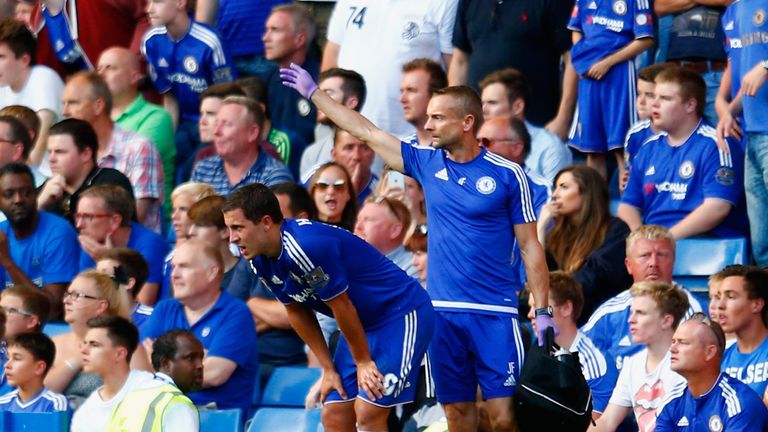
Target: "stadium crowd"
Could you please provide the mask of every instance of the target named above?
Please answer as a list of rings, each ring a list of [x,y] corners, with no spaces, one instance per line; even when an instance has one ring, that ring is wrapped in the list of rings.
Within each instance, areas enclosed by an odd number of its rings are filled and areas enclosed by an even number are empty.
[[[768,76],[768,0],[96,0],[1,0],[0,5],[0,285],[0,413],[64,412],[72,431],[201,430],[200,410],[237,409],[247,421],[259,407],[254,397],[283,366],[320,368],[322,374],[306,395],[306,410],[322,408],[322,423],[327,431],[518,431],[514,401],[527,351],[553,330],[556,345],[576,354],[592,396],[591,431],[768,431]],[[686,286],[673,280],[678,243],[690,239],[741,239],[747,256],[724,258],[705,286]],[[63,322],[65,330],[49,337],[46,324]]]

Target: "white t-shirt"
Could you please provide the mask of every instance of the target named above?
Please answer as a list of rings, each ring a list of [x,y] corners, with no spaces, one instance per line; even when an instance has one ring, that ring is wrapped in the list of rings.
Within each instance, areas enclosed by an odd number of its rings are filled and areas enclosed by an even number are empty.
[[[687,385],[685,378],[671,370],[670,363],[671,355],[668,351],[664,358],[654,371],[648,372],[646,368],[648,350],[644,349],[625,360],[615,388],[609,403],[624,407],[632,407],[638,424],[640,431],[654,430],[656,419],[665,404],[673,397],[679,396]]]
[[[22,89],[17,93],[12,90],[9,86],[0,87],[0,109],[10,105],[24,105],[37,112],[45,109],[55,113],[54,122],[61,117],[62,107],[62,95],[64,86],[63,82],[57,73],[49,67],[41,65],[36,65],[31,68],[30,76]]]
[[[402,66],[408,61],[419,58],[428,58],[442,63],[442,53],[449,54],[453,52],[452,38],[458,0],[338,0],[328,26],[328,40],[339,45],[338,67],[357,71],[364,77],[368,93],[361,113],[380,128],[400,138],[413,134],[415,130],[405,119],[399,100],[399,89],[402,76]]]
[[[126,394],[138,386],[146,385],[153,380],[153,374],[145,371],[131,370],[125,383],[116,395],[109,400],[104,401],[99,394],[100,387],[91,394],[74,414],[71,423],[71,432],[103,432],[111,417],[112,411],[117,404],[122,401]]]

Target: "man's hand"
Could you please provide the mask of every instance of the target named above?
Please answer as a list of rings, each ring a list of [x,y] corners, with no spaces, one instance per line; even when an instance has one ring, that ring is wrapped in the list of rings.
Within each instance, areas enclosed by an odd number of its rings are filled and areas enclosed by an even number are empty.
[[[63,176],[59,174],[55,174],[46,181],[37,199],[38,208],[44,209],[48,207],[63,196],[65,191],[66,182]]]
[[[740,126],[738,120],[734,118],[730,111],[726,111],[720,118],[716,129],[717,137],[717,141],[716,141],[718,148],[729,154],[730,150],[726,142],[726,138],[733,138],[739,140],[742,138],[742,131]]]
[[[558,328],[554,324],[551,316],[544,314],[535,317],[535,322],[538,344],[539,346],[543,346],[545,341],[546,328],[553,328],[555,336],[558,336],[560,332]]]
[[[294,89],[302,95],[305,99],[310,99],[313,93],[318,89],[318,85],[314,81],[311,75],[305,70],[299,66],[291,62],[290,68],[280,68],[280,77],[284,85]]]
[[[7,261],[11,260],[10,254],[9,250],[8,239],[6,235],[3,231],[0,231],[0,265],[4,266]]]
[[[340,376],[335,369],[324,369],[322,375],[321,379],[319,400],[322,404],[332,390],[336,390],[343,399],[347,399],[347,395],[344,390]],[[358,370],[358,377],[359,375],[359,368]]]
[[[755,96],[768,77],[768,71],[763,67],[761,63],[757,63],[742,79],[741,91],[747,96]]]
[[[592,79],[596,80],[600,80],[606,75],[613,65],[612,62],[604,58],[592,65],[588,71],[587,70],[586,76]]]
[[[556,135],[561,139],[565,141],[567,139],[572,120],[558,116],[545,125],[545,129],[550,132]]]
[[[113,244],[111,238],[111,234],[107,236],[107,238],[103,244],[92,238],[86,235],[79,235],[78,238],[82,248],[95,262],[105,253],[113,248]]]
[[[357,365],[357,371],[358,385],[372,401],[374,401],[383,397],[384,385],[384,376],[381,374],[373,360],[367,362],[363,362]]]

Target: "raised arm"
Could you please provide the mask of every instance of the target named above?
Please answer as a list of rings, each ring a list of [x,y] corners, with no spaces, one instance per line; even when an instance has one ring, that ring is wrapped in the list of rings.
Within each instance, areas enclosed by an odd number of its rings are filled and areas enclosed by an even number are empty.
[[[401,141],[396,137],[378,128],[369,120],[357,112],[337,102],[321,91],[315,91],[319,88],[308,72],[293,63],[290,69],[286,68],[281,69],[280,73],[283,84],[296,90],[303,96],[315,103],[316,107],[321,111],[339,127],[367,144],[390,166],[396,170],[402,172],[404,168],[401,150]]]

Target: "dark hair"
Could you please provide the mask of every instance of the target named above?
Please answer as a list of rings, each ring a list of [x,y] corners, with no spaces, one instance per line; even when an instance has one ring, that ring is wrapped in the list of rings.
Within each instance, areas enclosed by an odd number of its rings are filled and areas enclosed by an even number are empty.
[[[8,139],[13,142],[22,144],[22,156],[25,161],[33,147],[32,139],[26,126],[16,117],[8,115],[0,115],[0,122],[6,123],[9,127],[9,135]]]
[[[247,96],[245,90],[236,82],[222,82],[210,86],[198,96],[201,101],[206,98],[215,98],[224,99],[230,96]]]
[[[404,244],[406,250],[413,253],[418,252],[427,252],[427,235],[426,224],[418,224],[415,229],[412,233],[406,240]]]
[[[226,200],[222,208],[224,213],[240,209],[243,213],[246,219],[256,224],[260,222],[265,215],[270,216],[274,222],[281,222],[283,218],[278,201],[274,194],[266,185],[259,183],[249,184],[234,191]]]
[[[589,254],[601,246],[605,238],[611,218],[609,203],[609,194],[606,182],[596,170],[585,165],[572,165],[561,170],[555,177],[555,188],[559,178],[566,173],[571,173],[581,195],[581,206],[574,215],[557,217],[552,228],[546,236],[546,251],[550,253],[558,265],[558,269],[571,273],[580,269]]]
[[[192,224],[202,226],[213,226],[220,230],[227,228],[223,218],[222,208],[226,200],[223,196],[216,195],[203,198],[195,202],[189,209],[187,214]]]
[[[519,70],[512,68],[507,68],[492,72],[482,79],[479,84],[481,89],[484,89],[488,86],[497,83],[503,85],[506,91],[507,100],[510,104],[521,97],[525,101],[526,97],[527,87],[526,81],[524,76]]]
[[[269,119],[269,96],[268,87],[265,81],[255,76],[251,76],[238,79],[234,82],[244,91],[244,95],[252,99],[256,102],[264,106],[265,117]]]
[[[432,95],[435,91],[448,86],[448,80],[445,72],[441,65],[432,59],[424,58],[418,58],[410,61],[404,64],[402,68],[403,73],[422,70],[427,73],[429,77],[428,88],[429,86],[429,94]]]
[[[573,312],[572,318],[575,323],[579,318],[582,312],[584,304],[584,297],[581,285],[574,277],[567,273],[560,271],[554,271],[549,274],[549,299],[551,303],[558,306],[562,305],[567,301],[572,302]]]
[[[680,88],[680,97],[684,103],[691,99],[695,99],[697,105],[696,110],[697,116],[702,117],[704,112],[706,97],[706,83],[699,73],[689,68],[678,66],[671,66],[659,72],[655,79],[656,84],[663,83],[671,83],[678,84]]]
[[[135,205],[134,200],[127,190],[119,186],[110,184],[104,184],[89,187],[81,193],[78,203],[86,196],[101,198],[107,210],[120,215],[122,219],[121,226],[130,226],[135,209]]]
[[[451,86],[435,91],[434,96],[446,96],[452,99],[454,103],[453,108],[458,116],[463,117],[470,115],[474,118],[473,129],[473,136],[476,136],[479,129],[483,122],[483,118],[482,103],[480,97],[475,90],[467,86]]]
[[[9,17],[0,20],[0,43],[5,43],[14,54],[18,58],[26,54],[30,56],[30,65],[35,65],[35,56],[37,48],[37,40],[25,24]]]
[[[22,333],[15,336],[9,340],[7,344],[9,347],[13,346],[17,346],[29,352],[35,361],[43,361],[46,365],[45,371],[43,377],[49,371],[55,358],[56,348],[52,340],[45,334],[41,332],[35,332],[31,333]]]
[[[317,211],[314,202],[305,188],[293,182],[286,182],[269,187],[275,195],[285,195],[289,197],[290,203],[290,210],[295,215],[306,211],[308,219],[317,219]]]
[[[126,348],[127,352],[126,362],[129,363],[133,354],[137,347],[139,339],[139,335],[138,330],[132,322],[125,318],[117,316],[99,316],[87,320],[87,326],[91,329],[97,329],[99,328],[107,330],[107,336],[114,345]]]
[[[0,296],[9,295],[18,297],[21,301],[23,311],[37,317],[39,322],[38,331],[42,330],[48,319],[50,312],[50,301],[47,295],[42,292],[38,287],[30,287],[23,285],[15,285],[5,288],[0,295]]]
[[[357,217],[358,207],[358,203],[357,192],[355,191],[351,176],[346,168],[340,164],[334,161],[325,163],[319,167],[313,175],[308,186],[308,193],[314,202],[314,195],[320,175],[327,169],[331,167],[337,167],[342,171],[350,198],[342,210],[341,219],[338,223],[334,223],[326,221],[323,222],[335,225],[343,228],[353,233]]]
[[[26,164],[14,162],[10,162],[0,166],[0,178],[7,174],[25,175],[29,178],[32,185],[34,186],[35,182],[34,177],[30,168]]]
[[[744,284],[749,299],[762,299],[764,303],[761,313],[762,322],[765,327],[768,327],[768,271],[752,266],[747,266],[745,274],[743,275],[745,284]]]
[[[319,83],[329,78],[337,77],[342,79],[342,84],[341,88],[344,95],[343,102],[347,100],[349,97],[356,96],[359,102],[354,109],[359,112],[362,108],[365,102],[367,94],[366,84],[364,78],[356,71],[339,68],[332,68],[320,73],[317,83]]]
[[[675,64],[669,63],[657,63],[648,66],[638,71],[638,75],[637,76],[638,80],[641,80],[653,83],[657,75],[664,70],[674,65]]]
[[[190,331],[182,329],[174,329],[160,335],[154,342],[152,348],[151,359],[152,365],[156,372],[160,370],[163,360],[172,360],[175,356],[178,349],[177,339],[181,336],[188,336],[196,340],[197,340],[196,336]]]
[[[107,251],[99,257],[99,260],[107,259],[117,261],[120,267],[115,269],[115,274],[114,278],[120,279],[120,276],[127,278],[133,278],[135,281],[135,286],[129,292],[132,298],[135,299],[145,283],[149,276],[149,266],[145,258],[136,250],[125,247],[115,247]],[[117,273],[122,271],[122,276]],[[119,279],[117,282],[120,283]]]
[[[91,158],[95,166],[96,164],[98,151],[98,137],[94,129],[88,122],[79,119],[69,118],[61,121],[53,125],[49,131],[49,136],[60,135],[69,135],[71,138],[79,153],[83,153],[86,149],[90,149],[92,156]]]
[[[523,156],[524,158],[528,156],[531,150],[531,143],[532,139],[530,133],[529,133],[524,121],[514,117],[508,117],[509,126],[514,133],[523,143]]]

